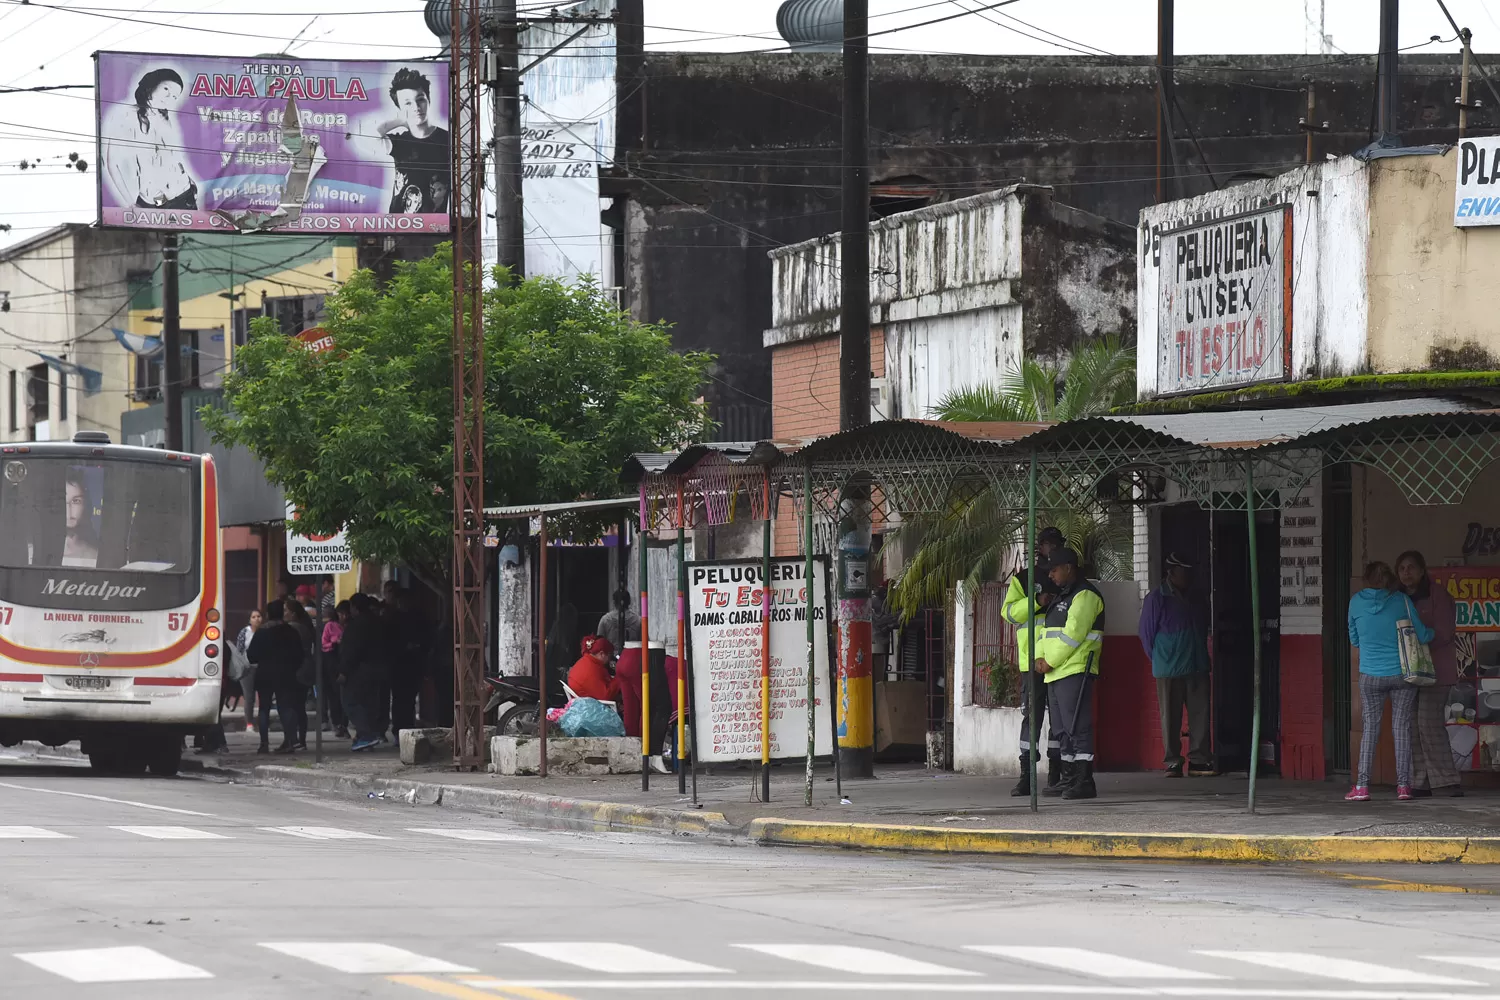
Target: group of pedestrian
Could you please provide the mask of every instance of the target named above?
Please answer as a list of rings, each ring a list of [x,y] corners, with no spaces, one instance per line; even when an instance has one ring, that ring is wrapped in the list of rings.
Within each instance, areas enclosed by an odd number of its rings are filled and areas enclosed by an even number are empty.
[[[1387,562],[1373,561],[1365,567],[1363,588],[1351,597],[1348,613],[1349,636],[1357,671],[1363,721],[1358,766],[1353,787],[1345,797],[1348,801],[1367,801],[1385,704],[1390,702],[1397,774],[1397,799],[1430,797],[1438,790],[1455,797],[1464,795],[1443,717],[1449,689],[1459,682],[1454,638],[1456,627],[1455,603],[1449,593],[1431,580],[1423,554],[1410,550],[1399,555],[1394,572]],[[1410,645],[1410,639],[1426,647],[1431,661],[1431,675],[1411,670],[1411,657],[1421,653]],[[1410,638],[1403,652],[1403,632],[1409,630]]]
[[[245,660],[240,677],[247,728],[256,727],[260,737],[259,753],[272,753],[268,734],[273,702],[281,722],[284,740],[274,753],[290,754],[306,748],[308,694],[317,682],[317,649],[323,652],[324,717],[317,724],[331,724],[336,738],[349,738],[353,727],[353,751],[365,751],[399,738],[400,730],[414,728],[431,635],[409,591],[388,580],[382,601],[359,592],[346,601],[337,601],[333,577],[324,577],[319,593],[294,596],[289,585],[281,584],[279,598],[251,613],[235,644]]]

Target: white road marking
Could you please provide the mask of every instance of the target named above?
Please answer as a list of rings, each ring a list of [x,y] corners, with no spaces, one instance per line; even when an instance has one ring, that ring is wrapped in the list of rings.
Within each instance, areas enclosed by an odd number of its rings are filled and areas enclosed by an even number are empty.
[[[1074,947],[969,945],[968,949],[996,956],[1073,972],[1118,979],[1207,980],[1227,978],[1215,974],[1179,968],[1107,953]]]
[[[978,975],[974,972],[946,967],[874,949],[843,945],[791,944],[739,944],[734,947],[760,952],[786,960],[844,972],[868,975],[916,975],[931,976]]]
[[[163,840],[196,840],[233,839],[220,834],[179,826],[115,826],[111,829],[147,838]]]
[[[607,942],[525,942],[521,943],[501,943],[506,947],[598,972],[621,974],[722,973],[731,971],[650,951],[633,945]]]
[[[423,973],[473,973],[476,969],[421,955],[401,948],[375,943],[352,942],[265,942],[259,946],[345,973],[385,975]]]
[[[45,829],[31,826],[0,826],[0,840],[7,839],[72,839],[68,835]]]
[[[1487,956],[1453,955],[1442,956],[1436,955],[1421,956],[1426,960],[1472,966],[1473,967],[1493,971],[1500,971],[1500,957]]]
[[[22,785],[5,782],[0,782],[0,787],[39,793],[64,796],[122,805],[175,814],[199,817],[216,818],[213,814],[137,801],[120,799],[92,794]]]
[[[1270,968],[1370,985],[1407,985],[1482,986],[1479,982],[1423,973],[1401,968],[1310,953],[1290,952],[1228,951],[1198,951],[1205,956],[1250,963]]]
[[[392,838],[361,832],[329,827],[289,826],[285,827],[260,827],[261,831],[280,833],[306,839],[321,840],[388,840]]]
[[[177,961],[146,947],[117,947],[79,950],[20,953],[14,957],[43,970],[78,983],[135,982],[164,980],[213,978],[212,974],[200,968]]]
[[[537,842],[536,838],[532,838],[519,835],[486,830],[441,828],[408,828],[407,832],[429,835],[464,841],[483,842]]]
[[[962,994],[1032,995],[1213,998],[1217,1000],[1493,1000],[1491,993],[1472,993],[1370,990],[1282,989],[1187,986],[1139,987],[1102,983],[1080,984],[1036,984],[1005,982],[895,981],[830,980],[826,981],[718,979],[693,979],[507,980],[495,978],[467,978],[460,981],[475,988],[495,990],[503,993],[506,989],[629,991],[697,991],[818,992],[901,993],[905,995]]]

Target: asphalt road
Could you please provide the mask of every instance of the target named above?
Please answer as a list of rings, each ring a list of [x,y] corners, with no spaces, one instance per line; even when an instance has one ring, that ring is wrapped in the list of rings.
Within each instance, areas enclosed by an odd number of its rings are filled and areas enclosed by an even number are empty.
[[[983,995],[1113,997],[1141,996],[1352,1000],[1417,997],[1494,998],[1500,987],[1500,875],[1481,868],[1400,866],[1333,872],[1297,868],[979,859],[961,861],[723,846],[663,838],[542,832],[439,809],[329,800],[206,779],[98,779],[80,765],[0,754],[0,996],[6,1000],[349,997],[553,1000],[560,998]]]

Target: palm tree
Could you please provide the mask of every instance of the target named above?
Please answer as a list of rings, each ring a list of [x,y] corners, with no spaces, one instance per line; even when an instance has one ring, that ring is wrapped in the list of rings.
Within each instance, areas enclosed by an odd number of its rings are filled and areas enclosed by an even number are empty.
[[[1101,415],[1135,399],[1135,351],[1114,336],[1078,348],[1061,368],[1027,358],[997,383],[982,383],[947,393],[933,409],[932,416],[944,421],[1057,422]],[[1014,498],[997,496],[992,489],[984,489],[945,512],[909,517],[896,532],[920,538],[920,546],[890,589],[890,608],[907,618],[923,607],[941,604],[948,590],[960,582],[970,589],[1001,576],[1019,544],[1025,543],[1026,517]],[[1101,578],[1119,578],[1129,565],[1130,529],[1098,504],[1081,505],[1067,498],[1068,490],[1052,484],[1043,488],[1038,507],[1088,565]]]

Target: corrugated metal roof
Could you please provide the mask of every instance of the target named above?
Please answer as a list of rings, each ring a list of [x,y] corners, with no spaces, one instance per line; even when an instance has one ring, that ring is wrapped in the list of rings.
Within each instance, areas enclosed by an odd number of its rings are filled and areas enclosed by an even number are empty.
[[[486,519],[495,520],[530,517],[546,514],[598,511],[613,509],[633,509],[641,503],[639,497],[632,496],[606,499],[527,505],[519,505],[485,508],[483,512]]]
[[[1128,423],[1190,443],[1219,448],[1250,449],[1291,442],[1308,436],[1342,427],[1386,418],[1463,412],[1477,408],[1457,400],[1442,398],[1416,398],[1314,407],[1263,409],[1182,414],[1107,417],[1101,419]]]
[[[763,441],[735,441],[731,442],[708,442],[690,445],[680,451],[661,453],[635,453],[627,460],[621,472],[622,480],[627,483],[637,483],[644,475],[674,475],[686,472],[710,454],[718,454],[733,464],[758,464],[771,465],[783,455],[781,451],[774,443]]]

